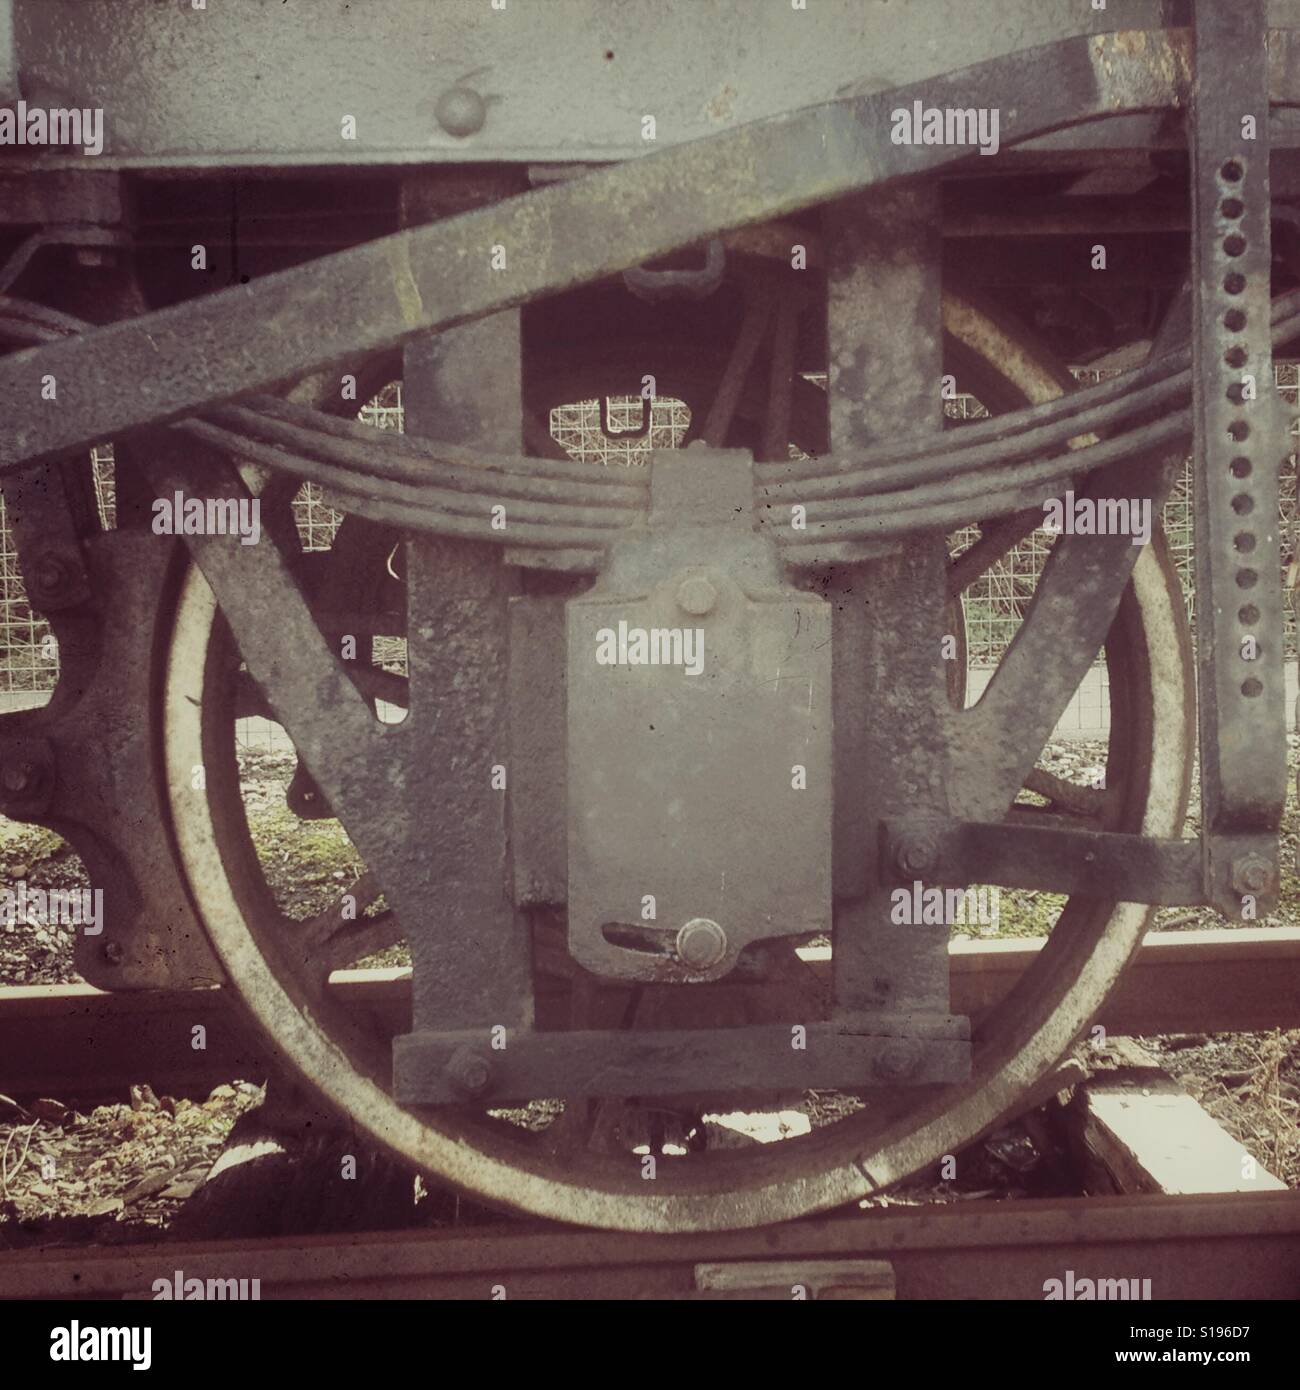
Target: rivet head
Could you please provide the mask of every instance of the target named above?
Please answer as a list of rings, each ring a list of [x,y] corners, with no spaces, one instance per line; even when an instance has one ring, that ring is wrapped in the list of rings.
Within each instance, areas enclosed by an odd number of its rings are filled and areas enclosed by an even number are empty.
[[[688,920],[679,930],[676,940],[676,952],[682,963],[695,970],[707,970],[720,962],[726,956],[727,940],[724,930],[717,922],[702,917]]]
[[[439,124],[447,134],[462,138],[475,134],[484,127],[486,116],[486,101],[475,89],[463,86],[454,86],[442,93],[435,106],[435,116]]]
[[[678,605],[687,613],[693,616],[703,616],[712,611],[717,601],[717,593],[712,583],[705,577],[696,575],[685,578],[678,587],[676,598]]]

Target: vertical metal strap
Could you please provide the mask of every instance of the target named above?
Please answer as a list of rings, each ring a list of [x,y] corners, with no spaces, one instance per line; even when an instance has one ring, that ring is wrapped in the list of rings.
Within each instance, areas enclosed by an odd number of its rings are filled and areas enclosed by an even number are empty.
[[[507,789],[493,787],[494,766],[509,774],[508,667],[508,604],[519,577],[494,549],[475,542],[423,537],[406,542],[410,737],[406,740],[408,813],[414,811],[401,832],[426,840],[419,858],[427,879],[427,916],[405,924],[413,961],[413,1015],[416,1028],[483,1028],[486,1048],[489,1027],[528,1028],[533,1014],[529,921],[512,903]],[[510,454],[522,450],[520,311],[508,310],[408,344],[402,353],[406,433]],[[403,186],[403,219],[412,224],[446,211],[447,187],[414,175]],[[417,820],[421,801],[428,821]],[[486,266],[489,242],[480,249]]]
[[[890,816],[944,814],[949,706],[943,649],[947,551],[943,534],[912,537],[897,553],[864,564],[835,566],[826,590],[834,605],[835,893],[841,901],[835,924],[835,999],[840,1009],[945,1014],[948,1008],[948,928],[891,922],[890,892],[881,879],[878,827]],[[929,185],[910,185],[841,202],[828,211],[830,432],[833,451],[846,455],[906,434],[938,436],[943,426],[940,258],[938,189]]]
[[[1192,106],[1194,269],[1196,312],[1194,331],[1195,515],[1201,776],[1207,894],[1221,910],[1239,913],[1243,895],[1267,900],[1277,885],[1275,833],[1284,803],[1285,771],[1278,481],[1284,441],[1273,376],[1270,327],[1269,126],[1266,0],[1195,0],[1196,78]]]

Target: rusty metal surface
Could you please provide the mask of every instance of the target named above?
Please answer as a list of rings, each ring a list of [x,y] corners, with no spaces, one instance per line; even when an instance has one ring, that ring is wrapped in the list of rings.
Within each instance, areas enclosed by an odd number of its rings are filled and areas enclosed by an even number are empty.
[[[1159,27],[1168,21],[1159,0],[1127,0],[1121,10],[1003,0],[989,12],[974,12],[967,0],[914,0],[902,7],[879,0],[821,0],[798,12],[789,4],[753,6],[745,0],[663,0],[652,10],[631,0],[559,0],[494,8],[482,0],[370,0],[363,6],[332,0],[285,6],[278,0],[242,0],[238,7],[210,3],[201,14],[184,5],[115,0],[16,0],[16,65],[29,80],[106,111],[106,163],[129,168],[296,165],[367,166],[417,162],[592,161],[623,159],[826,100],[933,79],[950,67],[953,50],[974,63],[1077,35]],[[1276,26],[1300,24],[1295,0],[1274,0],[1270,17]],[[1146,143],[1153,129],[1144,125],[1084,140]],[[340,138],[343,115],[356,117],[356,139]],[[656,116],[655,142],[642,138],[642,117]]]
[[[405,746],[401,794],[387,834],[404,842],[409,885],[393,884],[415,968],[415,1026],[449,1028],[484,1024],[526,1026],[532,1019],[529,926],[512,902],[508,840],[508,782],[509,733],[506,674],[509,657],[508,605],[519,579],[494,548],[421,538],[406,544],[410,739]],[[522,426],[519,313],[508,311],[408,345],[402,362],[407,431],[501,454],[520,450]],[[414,222],[424,213],[424,190],[414,177],[404,188],[404,215]]]
[[[843,899],[836,908],[835,998],[839,1008],[947,1013],[946,926],[896,922],[879,862],[878,823],[902,811],[941,813],[946,809],[950,699],[943,643],[951,615],[946,603],[947,548],[942,534],[918,534],[900,553],[869,563],[832,569],[836,674],[836,884]],[[937,436],[942,428],[942,404],[933,384],[943,375],[937,188],[896,189],[884,197],[849,200],[829,210],[830,266],[828,319],[832,345],[828,388],[832,446],[850,454],[884,438]],[[882,321],[901,330],[883,335],[868,326]]]

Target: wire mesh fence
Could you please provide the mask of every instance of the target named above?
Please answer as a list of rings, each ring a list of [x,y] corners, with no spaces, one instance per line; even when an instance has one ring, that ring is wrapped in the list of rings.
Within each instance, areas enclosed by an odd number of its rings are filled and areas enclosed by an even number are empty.
[[[1024,618],[1055,538],[1051,531],[1040,527],[993,565],[963,596],[970,662],[978,666],[996,666]],[[1291,418],[1292,451],[1282,464],[1280,484],[1280,542],[1284,587],[1285,627],[1285,657],[1294,660],[1297,653],[1297,610],[1294,584],[1297,572],[1297,446],[1300,442],[1300,423]],[[1179,576],[1190,621],[1194,618],[1192,475],[1190,456],[1184,464],[1161,516],[1165,537]],[[1276,363],[1275,374],[1279,394],[1294,410],[1300,398],[1300,381],[1296,362]],[[949,404],[949,414],[962,419],[978,418],[986,413],[973,397],[963,395]],[[953,536],[954,547],[965,548],[979,533],[970,529]],[[1083,385],[1095,383],[1106,374],[1084,370],[1074,373]]]
[[[648,420],[640,397],[628,396],[570,403],[551,411],[550,434],[576,459],[596,465],[634,467],[647,463],[651,449],[678,447],[690,423],[689,409],[680,401],[661,397],[649,403]],[[963,595],[968,651],[972,665],[989,669],[997,664],[1025,616],[1055,536],[1041,527],[992,565]],[[0,703],[11,707],[38,702],[53,689],[58,673],[57,650],[46,623],[29,607],[10,528],[0,500]],[[1282,467],[1280,528],[1286,616],[1285,649],[1288,660],[1296,658],[1297,610],[1294,585],[1300,566],[1297,555],[1297,459],[1294,449]],[[1190,617],[1193,613],[1191,472],[1189,459],[1162,514],[1165,535],[1181,579]],[[343,517],[326,503],[319,487],[306,482],[292,503],[300,539],[306,550],[328,549]],[[402,430],[404,418],[400,383],[393,383],[362,409],[360,419],[378,428]],[[92,455],[96,498],[104,525],[110,529],[116,520],[112,452],[103,448]],[[1277,386],[1282,399],[1292,407],[1292,439],[1300,441],[1300,426],[1293,416],[1300,405],[1300,369],[1294,361],[1275,365]],[[401,638],[375,638],[374,660],[394,670],[404,670],[405,652]],[[975,398],[963,395],[948,404],[949,414],[962,419],[978,418],[985,413]],[[973,529],[951,538],[955,549],[962,548],[978,535]],[[1084,371],[1075,373],[1084,384],[1100,379],[1100,373]],[[1105,700],[1104,682],[1090,698]]]

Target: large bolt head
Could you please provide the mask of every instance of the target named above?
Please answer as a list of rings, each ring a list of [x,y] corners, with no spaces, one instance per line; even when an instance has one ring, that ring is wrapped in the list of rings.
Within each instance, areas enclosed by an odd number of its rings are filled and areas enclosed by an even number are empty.
[[[682,963],[694,970],[707,970],[718,964],[726,956],[727,938],[723,929],[717,922],[704,918],[688,920],[679,930],[676,940],[676,952]]]
[[[687,613],[693,616],[704,616],[713,610],[717,601],[717,593],[712,583],[704,576],[696,575],[685,578],[678,587],[676,598],[678,605]]]
[[[456,1049],[446,1064],[445,1075],[448,1081],[455,1090],[468,1097],[478,1097],[486,1092],[492,1082],[492,1066],[488,1058],[466,1046]]]
[[[930,872],[935,867],[938,857],[938,844],[932,835],[910,835],[897,844],[894,855],[896,868],[905,876],[914,877]]]
[[[439,124],[447,134],[461,138],[474,134],[482,129],[486,118],[486,103],[483,97],[471,87],[455,86],[443,92],[435,105],[435,116]]]
[[[1259,894],[1268,890],[1273,882],[1274,872],[1272,864],[1260,855],[1250,854],[1239,857],[1233,861],[1231,867],[1232,886],[1238,894]]]

